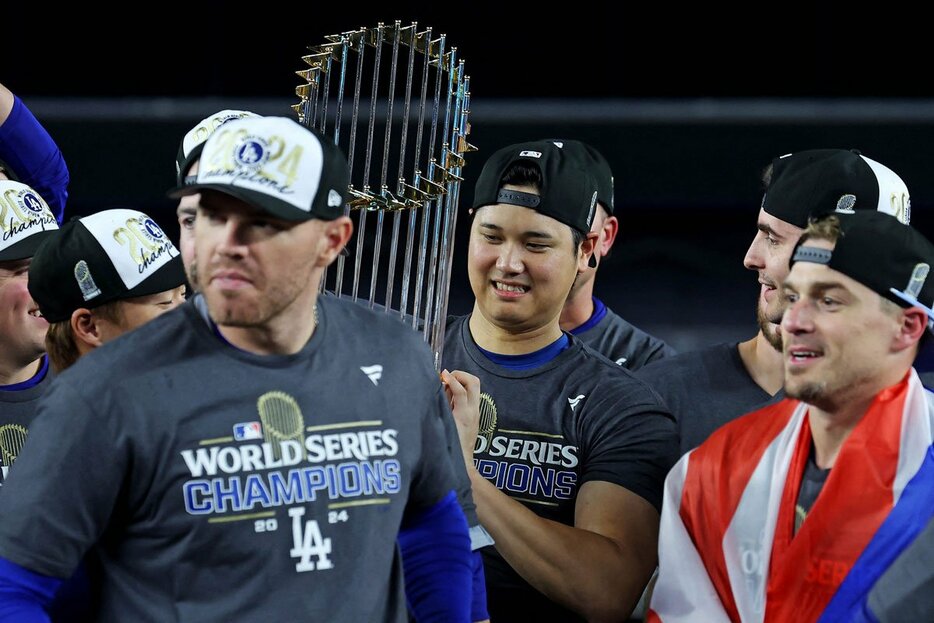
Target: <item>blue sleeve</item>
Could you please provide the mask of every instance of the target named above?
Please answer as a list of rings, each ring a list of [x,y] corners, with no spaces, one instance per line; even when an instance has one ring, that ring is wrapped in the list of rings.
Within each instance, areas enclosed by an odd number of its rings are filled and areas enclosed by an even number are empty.
[[[456,623],[470,623],[472,595],[473,568],[469,535],[466,520],[457,499],[455,492],[451,491],[435,505],[405,520],[398,537],[403,563],[406,596],[410,609],[419,623],[439,622]]]
[[[45,610],[51,603],[63,580],[35,573],[8,560],[0,557],[0,623],[49,623],[49,618]]]
[[[473,579],[471,609],[471,619],[473,622],[484,621],[490,618],[487,607],[486,590],[486,583],[484,570],[481,553],[475,549],[471,554],[473,561]]]
[[[63,155],[52,138],[18,96],[14,96],[13,108],[8,118],[0,127],[0,160],[7,162],[21,182],[30,186],[46,201],[59,223],[63,220],[69,180],[69,174]]]

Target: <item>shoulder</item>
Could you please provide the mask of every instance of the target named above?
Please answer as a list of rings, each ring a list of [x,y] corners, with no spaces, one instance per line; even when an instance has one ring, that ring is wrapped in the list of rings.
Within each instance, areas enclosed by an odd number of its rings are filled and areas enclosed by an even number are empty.
[[[658,380],[665,380],[674,377],[683,377],[685,373],[691,373],[712,368],[720,368],[734,359],[732,353],[736,348],[736,344],[723,343],[685,352],[654,361],[635,372],[636,376],[651,383]]]
[[[568,377],[589,378],[594,387],[599,387],[603,400],[622,403],[634,408],[641,407],[668,413],[660,396],[648,383],[627,369],[610,360],[586,344],[580,343],[578,352],[564,364],[568,372]]]
[[[184,357],[183,353],[195,339],[195,328],[199,319],[193,305],[189,302],[148,322],[144,326],[129,332],[81,357],[79,361],[60,374],[56,379],[83,388],[93,388],[113,385],[120,381],[151,372],[165,365],[172,365]]]
[[[762,407],[726,423],[715,431],[697,448],[691,454],[691,465],[715,459],[715,467],[724,456],[742,457],[746,458],[759,455],[765,448],[788,423],[797,408],[801,405],[800,400],[784,399],[778,402]]]

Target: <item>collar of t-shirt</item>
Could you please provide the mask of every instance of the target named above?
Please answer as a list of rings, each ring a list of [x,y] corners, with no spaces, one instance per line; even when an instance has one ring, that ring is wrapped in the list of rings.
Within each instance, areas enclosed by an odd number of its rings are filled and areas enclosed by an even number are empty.
[[[586,322],[570,331],[573,335],[578,335],[591,329],[599,323],[606,315],[607,309],[604,303],[593,295],[592,299],[594,308],[591,316]]]
[[[563,333],[558,339],[544,348],[530,353],[518,355],[507,355],[495,353],[484,349],[477,346],[478,350],[493,363],[506,368],[516,370],[523,370],[535,368],[545,364],[558,356],[561,352],[569,347],[570,343],[567,334]]]
[[[34,376],[27,380],[15,384],[7,385],[0,385],[0,391],[19,391],[28,389],[36,386],[44,379],[48,371],[49,364],[47,355],[42,355],[42,362],[38,371]]]

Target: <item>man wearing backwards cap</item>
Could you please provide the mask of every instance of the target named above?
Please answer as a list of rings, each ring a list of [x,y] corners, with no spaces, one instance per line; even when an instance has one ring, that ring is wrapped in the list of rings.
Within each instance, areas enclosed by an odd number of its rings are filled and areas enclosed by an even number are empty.
[[[561,149],[575,152],[575,157],[586,164],[597,185],[597,204],[591,230],[598,234],[590,265],[575,281],[560,317],[560,328],[580,338],[582,342],[608,358],[630,370],[636,370],[647,364],[675,353],[666,343],[634,326],[610,310],[605,303],[593,294],[597,270],[600,264],[609,254],[619,230],[619,221],[615,215],[614,188],[614,178],[608,162],[596,148],[581,141],[565,139],[548,139]]]
[[[133,210],[111,209],[68,222],[37,250],[29,269],[29,290],[43,315],[50,324],[46,339],[47,351],[54,370],[60,372],[94,349],[180,305],[185,299],[185,277],[179,253],[160,227],[147,215]]]
[[[598,234],[591,232],[597,195],[595,183],[583,161],[547,140],[508,146],[493,154],[483,168],[476,186],[468,255],[468,272],[476,300],[472,313],[449,323],[443,352],[444,378],[450,394],[480,520],[496,541],[484,554],[491,621],[531,621],[626,620],[655,566],[655,542],[663,477],[676,458],[674,423],[651,390],[625,370],[560,330],[559,317],[574,280],[586,270]]]
[[[333,621],[406,621],[397,538],[411,537],[423,551],[416,564],[405,566],[405,579],[425,587],[412,604],[420,620],[467,621],[469,617],[469,536],[453,490],[455,479],[442,430],[448,407],[427,347],[411,329],[350,302],[317,296],[321,275],[351,234],[352,224],[343,213],[348,174],[346,160],[332,142],[290,120],[272,117],[235,120],[218,129],[206,142],[196,183],[172,194],[201,192],[195,235],[205,313],[190,302],[91,353],[56,379],[42,403],[34,442],[23,455],[0,508],[0,620],[45,620],[40,607],[89,549],[100,560],[100,620],[167,621],[257,621],[323,618]]]
[[[779,293],[781,283],[787,274],[791,252],[810,216],[840,209],[856,211],[879,211],[897,216],[905,224],[910,216],[909,194],[904,182],[890,169],[852,150],[821,149],[798,152],[774,159],[766,171],[766,190],[758,217],[758,232],[745,256],[744,266],[757,272],[761,288],[757,304],[757,318],[760,330],[752,339],[739,343],[724,343],[685,353],[648,366],[636,373],[658,391],[678,421],[682,454],[699,445],[718,427],[758,407],[775,401],[782,385],[781,337],[778,329],[782,308]]]
[[[917,537],[934,514],[934,450],[931,443],[934,412],[912,364],[921,338],[934,324],[933,244],[892,216],[874,211],[857,212],[843,202],[834,214],[823,216],[809,225],[795,250],[781,291],[786,307],[781,324],[786,398],[725,425],[678,463],[667,479],[660,540],[660,571],[651,606],[656,621],[681,621],[688,612],[695,621],[849,621],[848,611],[861,600],[899,553]]]

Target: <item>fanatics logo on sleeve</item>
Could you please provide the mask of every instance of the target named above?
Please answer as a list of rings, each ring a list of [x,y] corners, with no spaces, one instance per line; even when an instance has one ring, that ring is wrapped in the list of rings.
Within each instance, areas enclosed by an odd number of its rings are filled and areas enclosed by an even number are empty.
[[[572,412],[576,412],[577,407],[580,403],[586,396],[584,395],[579,395],[573,398],[569,397],[568,400]]]
[[[260,422],[253,421],[249,422],[238,423],[233,426],[233,433],[235,441],[254,440],[263,439],[262,428]]]

